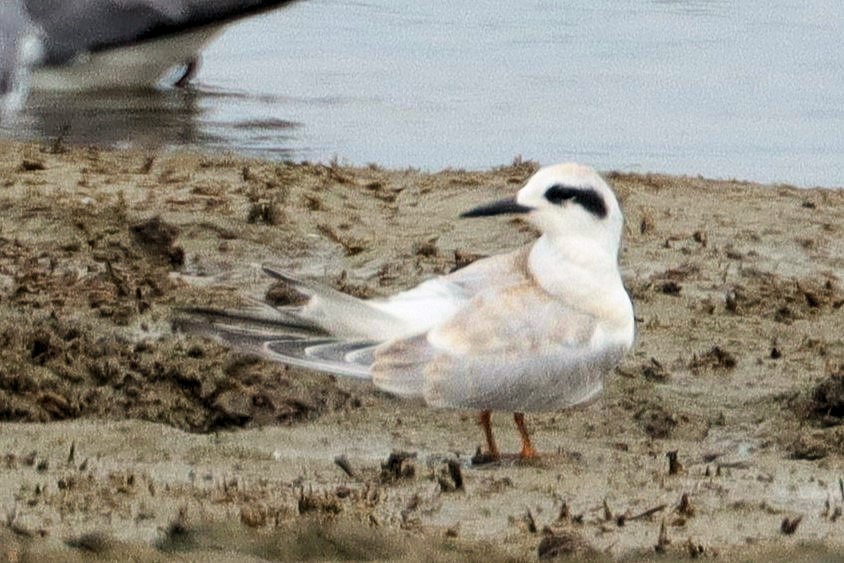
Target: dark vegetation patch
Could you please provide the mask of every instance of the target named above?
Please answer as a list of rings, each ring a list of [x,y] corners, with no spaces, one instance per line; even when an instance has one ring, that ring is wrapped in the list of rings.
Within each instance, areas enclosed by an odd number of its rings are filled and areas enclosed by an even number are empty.
[[[827,456],[829,452],[829,447],[822,435],[805,434],[798,437],[789,444],[790,457],[793,459],[807,460],[811,461],[821,459]]]
[[[819,423],[825,426],[836,426],[844,423],[844,363],[818,382],[809,392],[808,396],[802,405],[803,415],[808,419]]]
[[[650,381],[664,383],[671,379],[671,375],[668,369],[660,361],[652,357],[648,360],[628,368],[626,366],[617,368],[618,373],[625,377],[633,378],[640,377]]]
[[[381,464],[381,472],[380,477],[381,481],[387,483],[407,479],[412,479],[416,473],[414,460],[417,454],[414,452],[396,451],[391,453],[386,461]]]
[[[207,341],[158,336],[170,313],[169,306],[180,286],[170,278],[170,272],[184,261],[184,253],[175,243],[180,229],[157,217],[134,223],[126,217],[125,203],[94,209],[86,205],[70,211],[51,207],[57,226],[54,239],[33,242],[0,236],[0,342],[0,421],[44,422],[82,417],[133,418],[165,423],[184,430],[206,432],[222,428],[294,423],[314,419],[318,414],[358,404],[349,394],[337,388],[332,378],[244,358]]]
[[[154,256],[164,258],[173,266],[182,266],[185,258],[183,249],[175,245],[175,241],[179,234],[179,228],[163,221],[157,216],[145,221],[134,224],[129,228],[136,240]]]
[[[799,434],[785,443],[792,459],[814,460],[823,458],[832,453],[844,454],[844,363],[830,369],[827,374],[804,393],[796,393],[786,398],[786,405],[801,419],[809,424],[801,424]]]
[[[658,404],[654,403],[643,407],[633,416],[643,431],[650,437],[656,439],[665,439],[670,437],[678,424],[678,420],[677,416]]]
[[[841,309],[844,304],[844,294],[836,281],[831,278],[803,279],[784,279],[774,274],[747,269],[742,274],[747,283],[731,286],[725,293],[725,308],[730,312],[740,315],[750,315],[770,318],[778,322],[789,323],[794,320],[808,318],[824,312]]]
[[[4,327],[0,332],[0,420],[42,422],[89,416],[112,418],[135,418],[166,423],[185,430],[205,432],[228,427],[256,426],[268,424],[288,424],[312,419],[320,413],[358,404],[350,394],[337,388],[330,377],[299,372],[284,366],[234,354],[213,343],[195,339],[132,343],[117,336],[92,338],[87,326],[80,327],[75,322],[49,318],[19,319],[14,328]]]
[[[737,361],[735,357],[732,353],[721,347],[716,345],[706,352],[699,354],[695,354],[689,364],[689,367],[693,373],[699,374],[705,371],[720,371],[731,370],[736,367]]]

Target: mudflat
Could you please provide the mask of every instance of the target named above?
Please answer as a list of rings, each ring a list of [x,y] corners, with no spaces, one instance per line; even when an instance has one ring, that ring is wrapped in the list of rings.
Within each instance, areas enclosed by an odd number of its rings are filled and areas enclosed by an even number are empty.
[[[353,559],[649,558],[661,553],[676,557],[820,559],[844,551],[844,190],[796,188],[686,177],[604,173],[619,195],[627,220],[620,263],[637,312],[637,342],[596,403],[579,410],[528,416],[540,460],[474,466],[470,460],[483,440],[472,412],[438,410],[387,396],[365,384],[256,360],[170,328],[177,307],[232,306],[257,298],[282,303],[289,295],[260,272],[262,262],[312,277],[359,296],[387,295],[485,256],[527,245],[536,234],[517,219],[458,220],[459,212],[515,192],[537,164],[520,160],[489,171],[446,170],[434,173],[330,164],[280,163],[224,155],[170,154],[0,142],[0,491],[0,558],[11,560],[64,560],[94,556],[148,560]],[[516,452],[519,440],[508,412],[492,419],[502,450]]]

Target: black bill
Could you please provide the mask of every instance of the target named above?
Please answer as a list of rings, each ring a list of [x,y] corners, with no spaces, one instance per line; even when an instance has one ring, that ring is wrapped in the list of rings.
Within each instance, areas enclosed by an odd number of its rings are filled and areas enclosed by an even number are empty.
[[[482,217],[503,214],[524,214],[534,210],[534,208],[517,203],[514,197],[480,206],[465,212],[460,215],[461,218],[465,218]]]

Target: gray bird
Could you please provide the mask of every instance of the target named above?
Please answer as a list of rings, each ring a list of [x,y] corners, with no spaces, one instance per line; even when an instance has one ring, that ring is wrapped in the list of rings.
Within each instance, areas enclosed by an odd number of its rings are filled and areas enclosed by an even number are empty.
[[[185,68],[178,83],[186,83],[195,72],[199,51],[227,25],[238,19],[268,11],[290,3],[295,0],[1,0],[0,5],[0,96],[7,108],[19,104],[28,88],[51,90],[81,90],[147,88],[157,86],[162,78],[177,67]]]

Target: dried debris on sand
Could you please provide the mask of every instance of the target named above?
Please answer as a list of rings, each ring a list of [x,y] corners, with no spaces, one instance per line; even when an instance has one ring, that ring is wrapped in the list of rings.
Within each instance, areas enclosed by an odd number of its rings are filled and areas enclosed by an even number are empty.
[[[609,173],[628,218],[621,266],[636,308],[638,342],[599,401],[586,409],[528,417],[543,457],[530,465],[504,463],[472,468],[469,462],[480,438],[472,413],[439,412],[331,377],[241,357],[213,343],[170,330],[175,307],[236,305],[249,296],[284,304],[299,299],[252,267],[265,262],[327,280],[339,289],[361,296],[382,295],[532,240],[534,232],[521,223],[457,221],[460,211],[512,193],[536,166],[522,161],[487,172],[447,170],[435,174],[303,163],[275,163],[225,156],[66,149],[3,142],[0,150],[0,412],[0,462],[4,470],[0,499],[6,518],[0,529],[0,559],[82,556],[157,558],[164,554],[306,558],[486,557],[651,557],[656,550],[677,556],[798,557],[840,552],[844,490],[844,435],[841,367],[844,363],[844,191],[809,190],[679,177]],[[504,449],[515,449],[517,438],[504,416],[494,419]]]

